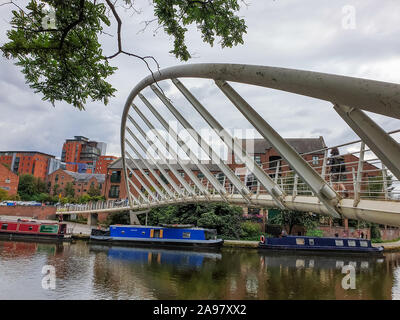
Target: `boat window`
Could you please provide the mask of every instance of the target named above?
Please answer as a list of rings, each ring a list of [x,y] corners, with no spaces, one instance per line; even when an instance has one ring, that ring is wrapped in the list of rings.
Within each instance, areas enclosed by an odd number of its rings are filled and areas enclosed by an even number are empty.
[[[348,240],[348,246],[355,247],[356,245],[356,241],[352,240]]]
[[[299,245],[304,245],[305,243],[305,242],[304,238],[296,238],[296,244]]]
[[[338,246],[343,246],[344,245],[343,240],[335,240],[335,245]]]
[[[28,226],[30,227],[28,228],[30,231],[34,229],[33,228],[32,226]]]
[[[3,230],[7,230],[8,224],[2,224],[1,229]]]
[[[125,231],[123,230],[122,229],[121,234],[125,234]]]
[[[217,234],[215,230],[209,230],[205,231],[205,239],[208,240],[216,240],[217,238]]]
[[[314,239],[309,239],[309,245],[314,245]]]
[[[368,242],[364,241],[360,241],[360,246],[364,247],[368,247]]]
[[[160,231],[162,230],[157,229],[155,231],[154,229],[153,237],[156,238],[161,238],[161,232]]]
[[[190,238],[191,235],[190,232],[183,232],[182,237],[185,238]]]

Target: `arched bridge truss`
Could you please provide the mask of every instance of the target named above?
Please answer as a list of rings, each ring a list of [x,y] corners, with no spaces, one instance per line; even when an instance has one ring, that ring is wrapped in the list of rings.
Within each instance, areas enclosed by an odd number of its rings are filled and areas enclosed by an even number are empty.
[[[400,177],[400,147],[394,136],[400,131],[388,133],[375,123],[364,111],[368,111],[400,119],[400,85],[392,83],[306,71],[263,66],[228,64],[193,64],[164,69],[144,79],[131,91],[124,108],[121,125],[121,150],[129,209],[140,212],[149,208],[178,203],[225,201],[233,204],[285,209],[318,213],[334,217],[363,220],[400,227],[400,205],[394,189]],[[240,83],[285,91],[331,102],[334,109],[361,139],[357,141],[336,146],[342,148],[354,145],[346,164],[350,178],[342,181],[333,175],[328,163],[330,148],[316,149],[323,155],[320,161],[307,160],[306,154],[300,154],[270,126],[266,120],[231,86],[230,82]],[[272,146],[280,154],[280,159],[271,163],[257,163],[252,155],[248,154],[240,141],[232,136],[184,84],[184,78],[194,78],[211,79],[226,98]],[[169,81],[193,108],[193,117],[197,116],[203,119],[241,163],[242,170],[235,170],[224,161],[202,137],[193,124],[193,120],[185,117],[177,104],[167,96],[161,88],[162,81]],[[192,145],[180,139],[177,133],[152,103],[157,98],[181,126],[186,129],[193,139],[218,169],[218,175],[199,159],[199,155],[192,150]],[[171,140],[175,143],[201,174],[202,178],[194,173],[193,166],[188,164],[170,145]],[[86,208],[86,212],[114,211],[118,208],[103,204],[103,208]],[[169,133],[168,139],[155,128],[161,126]],[[150,138],[147,133],[150,129],[156,137]],[[145,116],[150,113],[157,123]],[[83,210],[64,210],[64,212],[78,212]],[[145,96],[144,91],[150,92],[152,96]],[[138,119],[147,126],[139,126]],[[150,155],[149,147],[157,157]],[[171,164],[171,156],[177,164]],[[141,109],[135,101],[140,101]],[[376,177],[372,181],[368,176]],[[253,177],[249,184],[249,176]]]

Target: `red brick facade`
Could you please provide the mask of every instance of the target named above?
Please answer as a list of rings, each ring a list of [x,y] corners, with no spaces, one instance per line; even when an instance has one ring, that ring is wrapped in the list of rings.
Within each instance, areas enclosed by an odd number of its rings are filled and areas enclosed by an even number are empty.
[[[105,189],[105,196],[107,200],[127,199],[127,193],[124,173],[122,167],[121,157],[119,160],[113,163],[113,165],[108,167],[108,171],[106,176]],[[130,163],[130,166],[137,176],[147,185],[151,191],[153,189],[150,184],[141,172]],[[148,170],[143,168],[145,173],[154,183],[156,185],[161,188],[161,184],[157,180]],[[131,181],[143,192],[145,192],[145,190],[133,174],[130,174]],[[202,174],[195,166],[191,165],[193,174],[202,180]],[[177,169],[186,182],[191,183],[189,176],[181,169]],[[174,182],[178,185],[180,185],[178,180],[171,171],[167,170],[166,171]],[[221,172],[216,167],[216,165],[208,165],[210,170],[214,174]],[[133,186],[130,186],[130,191],[135,197],[139,197],[139,194]],[[160,171],[154,168],[154,172],[158,175],[160,175]],[[206,179],[203,179],[203,185],[207,185]],[[167,181],[163,181],[168,185]]]
[[[50,220],[55,219],[56,215],[56,207],[52,206],[0,206],[0,216],[12,216],[25,217],[29,217],[41,220]]]
[[[44,181],[47,175],[49,167],[49,161],[51,158],[55,158],[54,156],[38,152],[29,152],[11,151],[9,152],[0,152],[0,163],[5,164],[14,172],[20,175],[25,174],[32,174],[34,177],[42,179]]]
[[[109,165],[113,162],[118,159],[118,157],[112,156],[100,156],[96,162],[96,166],[95,171],[94,173],[99,174],[107,174],[107,169]]]
[[[19,176],[16,174],[12,172],[5,166],[1,164],[0,165],[0,188],[1,188],[7,191],[8,195],[11,196],[16,195],[18,190]]]
[[[85,174],[72,172],[65,170],[59,169],[54,172],[48,176],[48,181],[50,188],[50,194],[53,195],[60,195],[65,196],[65,188],[69,182],[71,183],[74,190],[75,197],[78,197],[87,194],[92,184],[96,188],[100,189],[102,196],[104,193],[104,175]],[[57,194],[55,192],[55,186],[58,185],[58,190]]]

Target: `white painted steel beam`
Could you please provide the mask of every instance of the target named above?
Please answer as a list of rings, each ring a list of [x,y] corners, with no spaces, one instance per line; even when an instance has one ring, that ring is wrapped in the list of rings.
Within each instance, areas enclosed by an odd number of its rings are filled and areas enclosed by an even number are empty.
[[[350,127],[368,146],[373,153],[375,153],[386,167],[400,180],[400,144],[389,135],[368,116],[361,110],[343,105],[335,104],[334,108],[337,112]]]
[[[264,170],[259,167],[252,157],[248,155],[247,151],[243,149],[241,144],[238,140],[233,138],[213,116],[208,111],[186,87],[177,79],[171,79],[174,84],[197,111],[222,140],[228,146],[229,150],[233,150],[234,154],[238,157],[255,176],[267,191],[275,200],[279,208],[285,209],[284,200],[284,193],[281,189],[278,184],[274,182]]]
[[[181,167],[194,183],[203,194],[209,195],[209,192],[195,175],[190,168],[189,168],[184,164],[182,159],[180,159],[178,155],[174,150],[164,138],[146,117],[138,108],[135,104],[132,104],[132,107],[143,121],[152,131],[156,136],[166,150],[168,152],[169,152],[180,165]],[[156,119],[160,121],[164,121],[160,115],[157,113],[154,115],[161,117]],[[148,101],[143,97],[142,100],[145,99],[145,105],[147,106]],[[176,177],[179,178],[179,173],[175,173]],[[148,142],[152,147],[154,145],[148,141]],[[201,171],[199,167],[197,168]]]
[[[183,191],[175,182],[165,170],[161,166],[153,156],[149,153],[147,153],[148,156],[150,160],[167,180],[169,183],[178,194],[183,195]],[[168,193],[173,199],[175,196],[174,194],[161,178],[150,166],[150,165],[147,160],[142,157],[139,152],[135,149],[136,150],[133,150],[136,154],[143,162],[147,163],[147,166],[152,174]],[[126,129],[130,135],[144,152],[148,151],[142,143],[131,130],[127,127]]]
[[[178,135],[168,124],[163,118],[143,95],[139,94],[139,96],[145,104],[157,119],[164,127],[170,135],[177,143],[181,148],[195,164],[217,191],[219,193],[225,197],[226,193],[225,189],[214,176],[206,166],[202,164],[198,158],[191,150],[186,144],[186,143],[181,140]],[[133,107],[135,110],[141,117],[144,116],[137,107]]]
[[[332,189],[310,165],[258,114],[229,84],[224,81],[216,80],[216,84],[227,97],[256,129],[278,152],[289,164],[293,169],[310,187],[323,204],[325,205],[332,216],[337,218],[341,217],[336,206],[340,198],[336,191]]]
[[[155,202],[159,201],[158,199],[145,183],[143,181],[136,173],[133,169],[132,170],[128,164],[127,165],[128,169],[130,170],[132,174],[140,184],[142,186],[143,186],[148,193],[152,198]],[[132,157],[126,150],[125,153],[132,162],[135,163],[134,159]],[[147,199],[141,191],[140,194],[140,195],[145,198]],[[132,181],[129,179],[130,182],[134,185]],[[136,188],[137,191],[140,189]]]
[[[127,180],[128,188],[127,190],[130,190],[129,184],[133,186],[133,187],[139,195],[144,201],[145,203],[150,204],[150,201],[132,181],[128,178]],[[134,172],[133,171],[128,164],[126,168],[132,172]]]
[[[137,93],[149,85],[162,80],[176,78],[199,78],[230,81],[260,86],[284,91],[341,104],[346,105],[400,119],[400,84],[317,72],[257,65],[210,63],[201,63],[183,65],[166,68],[144,78],[131,92],[125,105],[125,110],[129,107]]]
[[[185,189],[188,193],[194,196],[197,194],[195,192],[186,181],[179,173],[169,162],[167,158],[163,154],[161,150],[159,150],[150,138],[146,134],[143,130],[132,117],[128,113],[128,119],[135,127],[150,146],[167,166],[169,169]],[[182,194],[181,189],[170,176],[158,163],[156,159],[154,159],[150,153],[147,153],[149,157],[178,193]],[[193,176],[196,180],[197,179],[189,168],[179,163],[178,159],[177,162],[189,177]],[[147,149],[139,139],[134,134],[133,136],[135,140],[145,153]],[[155,129],[148,127],[154,132]],[[170,149],[168,144],[166,147]]]
[[[153,85],[150,85],[150,87],[153,91],[179,122],[187,131],[193,138],[196,142],[204,151],[207,155],[213,162],[215,159],[215,163],[233,184],[237,189],[244,197],[250,201],[249,196],[250,192],[246,186],[242,182],[212,148],[201,136],[195,129],[181,114],[172,104],[164,94]]]
[[[149,165],[147,162],[140,154],[128,139],[126,139],[126,141],[129,146],[134,153],[138,155],[140,159],[150,172],[161,185],[168,194],[173,197],[173,193],[169,190],[169,188],[154,171]],[[160,189],[154,182],[144,171],[140,166],[138,162],[135,159],[131,158],[131,159],[141,173],[154,189],[163,199],[167,199],[166,195]],[[128,132],[131,131],[129,130],[131,129],[127,128]]]

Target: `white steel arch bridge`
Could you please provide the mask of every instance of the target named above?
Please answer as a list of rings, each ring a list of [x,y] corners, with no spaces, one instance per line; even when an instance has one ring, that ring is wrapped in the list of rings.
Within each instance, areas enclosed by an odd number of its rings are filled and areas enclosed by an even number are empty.
[[[400,85],[392,83],[314,72],[264,66],[231,64],[192,64],[164,69],[145,78],[134,87],[126,102],[122,116],[121,129],[121,149],[124,179],[129,198],[122,205],[111,201],[78,206],[71,205],[58,208],[57,214],[92,213],[131,210],[138,214],[151,208],[178,203],[209,202],[223,201],[239,205],[286,209],[318,213],[338,218],[356,219],[394,226],[400,226],[400,198],[396,190],[400,175],[400,146],[397,141],[400,131],[386,132],[367,115],[365,110],[400,120]],[[321,160],[308,160],[307,152],[301,155],[268,124],[267,120],[258,114],[252,106],[228,83],[233,82],[280,90],[331,102],[334,109],[361,139],[337,146],[315,150],[309,154],[322,153]],[[183,78],[194,78],[211,79],[228,100],[272,146],[280,154],[280,160],[259,164],[245,149],[240,141],[234,138],[183,83]],[[165,95],[159,84],[165,81],[169,81],[193,108],[193,117],[201,117],[242,163],[241,170],[235,170],[224,161],[202,137],[192,124],[192,120],[184,116],[177,105]],[[193,146],[182,140],[151,102],[156,96],[219,169],[220,175],[216,177],[193,150]],[[202,174],[202,178],[197,177],[169,143],[175,142]],[[345,158],[346,175],[331,169],[336,166],[335,157]],[[157,124],[143,113],[135,101],[139,99],[157,121]],[[146,133],[148,129],[152,131],[163,148],[157,147]],[[168,139],[155,129],[160,123],[168,133]],[[345,148],[352,151],[338,156],[331,150]],[[151,97],[145,96],[143,91],[150,87]],[[157,158],[147,152],[149,147],[153,148]],[[171,156],[181,170],[171,164]],[[146,128],[137,124],[139,118]],[[148,157],[142,157],[143,151]]]

